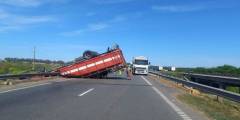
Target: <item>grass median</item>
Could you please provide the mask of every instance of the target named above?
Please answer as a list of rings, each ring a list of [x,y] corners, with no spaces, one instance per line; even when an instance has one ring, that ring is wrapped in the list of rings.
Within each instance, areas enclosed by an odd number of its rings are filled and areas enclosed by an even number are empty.
[[[210,119],[215,120],[240,120],[240,104],[226,100],[223,99],[221,102],[217,101],[217,100],[210,97],[206,95],[202,96],[193,96],[189,94],[182,94],[184,95],[179,95],[178,98],[181,101],[192,106],[193,107],[205,113]]]

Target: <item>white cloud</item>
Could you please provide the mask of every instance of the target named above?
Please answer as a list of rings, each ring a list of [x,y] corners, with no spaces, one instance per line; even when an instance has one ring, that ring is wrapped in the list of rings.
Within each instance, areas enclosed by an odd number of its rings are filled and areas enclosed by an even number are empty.
[[[61,35],[68,36],[73,36],[81,34],[86,32],[90,32],[99,31],[104,29],[108,27],[110,25],[103,23],[98,23],[94,24],[88,24],[86,28],[76,30],[72,31],[66,32],[61,33]]]
[[[67,36],[74,36],[84,33],[89,32],[93,32],[103,30],[111,26],[116,23],[124,21],[128,18],[126,17],[121,15],[117,15],[119,16],[116,16],[111,19],[104,22],[89,24],[88,24],[86,28],[75,30],[66,32],[60,33],[60,35]]]
[[[27,16],[12,14],[2,10],[0,10],[0,31],[2,32],[6,32],[10,30],[15,30],[27,27],[28,26],[41,24],[42,23],[51,22],[55,21],[55,18],[51,16]]]
[[[5,32],[11,30],[16,30],[20,28],[17,26],[0,26],[0,32]]]
[[[79,30],[70,31],[66,32],[60,33],[60,35],[67,36],[75,36],[80,34],[84,32],[85,31],[81,29]]]
[[[91,16],[95,16],[97,14],[94,12],[90,12],[86,13],[86,16],[91,17]]]
[[[0,4],[7,5],[15,6],[24,7],[36,7],[42,5],[46,3],[63,3],[68,1],[70,0],[1,0],[0,3]]]
[[[24,6],[22,7],[31,6],[37,6],[42,4],[43,2],[44,1],[45,3],[45,0],[2,0],[0,2],[0,4],[12,5],[15,6]]]
[[[98,31],[104,29],[108,27],[108,24],[102,23],[98,23],[96,24],[89,24],[88,27],[88,31]]]
[[[119,16],[116,16],[111,20],[108,22],[121,22],[126,20],[128,18],[126,17],[121,15],[117,15]]]
[[[5,18],[9,16],[8,13],[2,10],[0,10],[0,20]]]
[[[111,4],[124,3],[134,1],[136,0],[88,0],[88,1],[98,4]]]
[[[154,10],[164,12],[189,12],[202,11],[206,10],[221,9],[226,9],[236,7],[240,7],[236,3],[237,0],[219,0],[221,1],[215,0],[210,0],[208,1],[203,1],[195,2],[184,4],[178,4],[166,5],[154,5],[152,6],[152,10]]]
[[[50,22],[56,20],[52,17],[48,16],[15,16],[12,21],[11,20],[9,24],[21,25],[25,25],[34,24],[41,23]]]
[[[197,11],[206,9],[206,7],[202,6],[195,6],[191,5],[193,6],[187,5],[171,5],[167,6],[152,6],[153,11],[154,10],[166,12],[186,12]]]

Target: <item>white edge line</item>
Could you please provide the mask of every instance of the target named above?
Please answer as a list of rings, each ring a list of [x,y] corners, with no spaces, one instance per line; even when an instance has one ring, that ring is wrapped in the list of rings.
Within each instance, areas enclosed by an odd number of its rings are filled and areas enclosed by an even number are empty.
[[[42,84],[34,85],[20,88],[13,89],[5,91],[0,92],[0,94],[5,93],[16,91],[26,89],[35,87],[40,86],[51,84],[52,83],[44,83]]]
[[[145,77],[141,76],[141,77],[148,85],[152,86],[152,85]]]
[[[73,81],[71,80],[56,80],[58,81],[53,81],[53,83],[59,83],[69,81]]]
[[[157,87],[152,86],[152,88],[156,93],[160,95],[160,97],[162,97],[165,102],[170,106],[171,106],[174,111],[184,120],[192,120],[188,115],[184,113],[181,109],[168,99],[161,91],[156,88]],[[144,80],[145,81],[150,85],[152,85],[145,77],[141,76]]]
[[[155,87],[152,87],[153,90],[162,97],[165,101],[165,103],[166,101],[168,105],[171,106],[174,111],[184,120],[193,120],[185,113],[177,106],[172,102],[160,91]]]
[[[90,89],[78,95],[79,97],[84,95],[92,91],[93,90],[95,89],[93,88]]]
[[[161,91],[156,88],[157,87],[152,86],[152,88],[156,93],[160,95],[160,97],[162,97],[165,102],[170,106],[171,106],[174,111],[184,120],[192,120],[188,115],[184,113],[181,109],[168,99]],[[149,85],[151,84],[152,85],[145,77],[141,76]]]

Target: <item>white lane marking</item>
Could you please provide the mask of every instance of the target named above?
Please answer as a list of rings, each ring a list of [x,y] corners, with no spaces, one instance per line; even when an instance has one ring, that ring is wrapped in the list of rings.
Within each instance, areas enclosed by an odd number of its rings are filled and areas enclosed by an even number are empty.
[[[53,83],[59,83],[68,81],[72,81],[68,79],[66,80],[61,80],[53,81]]]
[[[171,106],[178,115],[184,120],[193,120],[185,113],[177,106],[172,102],[160,91],[155,87],[152,87],[154,91],[160,95],[167,103],[167,104]]]
[[[78,95],[79,97],[84,95],[92,91],[93,90],[95,89],[93,88],[90,89]]]
[[[152,86],[152,88],[156,93],[160,95],[160,97],[162,97],[167,104],[171,106],[174,111],[184,120],[192,120],[190,117],[177,106],[166,97],[161,91],[156,88],[157,87]],[[149,85],[151,84],[152,85],[145,77],[141,76]]]
[[[5,91],[0,92],[0,94],[10,92],[21,90],[35,87],[39,86],[48,85],[52,83],[44,83],[42,84],[34,85],[20,88],[13,89]]]
[[[148,85],[152,86],[152,85],[145,77],[141,76],[141,77]]]

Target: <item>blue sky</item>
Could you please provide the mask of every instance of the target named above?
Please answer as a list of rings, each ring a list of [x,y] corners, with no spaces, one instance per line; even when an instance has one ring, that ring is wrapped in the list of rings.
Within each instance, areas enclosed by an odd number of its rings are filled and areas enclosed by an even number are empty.
[[[119,44],[122,49],[127,60],[131,61],[132,57],[141,55],[146,56],[150,59],[151,63],[157,65],[169,65],[181,67],[189,67],[202,66],[209,67],[227,64],[240,66],[240,0],[0,0],[0,58],[11,57],[27,58],[32,57],[32,50],[35,45],[37,49],[37,58],[42,59],[60,60],[69,61],[81,55],[84,50],[89,49],[104,52],[107,47],[115,43]]]

